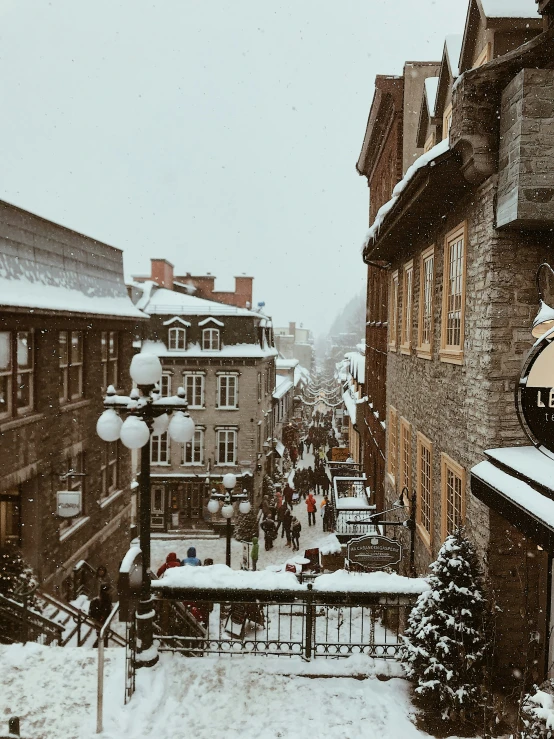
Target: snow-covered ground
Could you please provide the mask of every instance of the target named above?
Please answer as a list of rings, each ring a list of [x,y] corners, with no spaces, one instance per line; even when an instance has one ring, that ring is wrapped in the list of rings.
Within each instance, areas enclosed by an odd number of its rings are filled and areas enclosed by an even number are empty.
[[[139,670],[137,674],[137,688],[130,704],[123,706],[124,649],[106,649],[106,670],[104,732],[101,736],[107,739],[186,739],[269,739],[280,737],[287,739],[354,739],[362,736],[368,739],[408,739],[428,736],[416,729],[411,720],[413,714],[407,681],[394,677],[401,669],[395,664],[380,665],[378,671],[393,676],[390,680],[383,681],[374,676],[376,664],[368,658],[356,657],[345,660],[316,660],[307,664],[296,658],[282,659],[269,657],[231,658],[191,658],[163,655],[156,668]],[[10,714],[21,718],[21,735],[30,739],[82,739],[96,737],[96,652],[74,648],[57,648],[30,644],[0,646],[0,731],[6,728]]]

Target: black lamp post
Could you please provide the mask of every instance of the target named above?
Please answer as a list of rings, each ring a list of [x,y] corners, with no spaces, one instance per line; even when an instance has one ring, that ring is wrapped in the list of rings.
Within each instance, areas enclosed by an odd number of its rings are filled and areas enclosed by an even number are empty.
[[[208,511],[212,514],[217,513],[220,509],[220,501],[222,501],[221,512],[222,516],[226,519],[226,565],[231,568],[231,534],[232,530],[231,519],[234,513],[233,503],[240,501],[239,509],[241,513],[246,514],[250,512],[251,508],[248,492],[244,489],[242,493],[233,494],[233,490],[236,485],[236,475],[229,473],[223,477],[223,484],[226,490],[226,493],[218,493],[213,488],[211,492],[211,498],[207,505]]]
[[[138,645],[136,666],[153,666],[158,660],[157,650],[153,642],[153,625],[155,614],[152,604],[150,570],[151,563],[150,530],[151,504],[150,477],[150,462],[151,436],[168,432],[173,440],[183,443],[190,441],[194,435],[194,424],[188,413],[184,389],[180,387],[176,396],[160,398],[157,383],[161,376],[162,368],[158,357],[148,354],[138,354],[133,357],[130,369],[131,377],[138,386],[127,396],[117,395],[113,386],[109,387],[104,402],[105,410],[98,420],[97,433],[105,442],[114,442],[119,439],[130,450],[141,450],[139,492],[139,538],[142,557],[142,577],[141,592],[137,610],[138,625],[137,629]]]

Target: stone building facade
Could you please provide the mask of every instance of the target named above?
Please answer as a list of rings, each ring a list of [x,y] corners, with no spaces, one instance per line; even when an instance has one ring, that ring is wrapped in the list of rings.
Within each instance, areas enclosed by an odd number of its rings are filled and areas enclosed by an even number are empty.
[[[226,296],[227,302],[208,300],[190,294],[190,286],[168,278],[166,273],[163,284],[173,284],[173,290],[161,286],[153,280],[137,283],[132,288],[137,305],[151,316],[137,344],[141,351],[158,354],[163,368],[161,391],[163,396],[175,395],[179,387],[184,387],[190,412],[196,427],[194,441],[184,445],[172,441],[167,433],[153,437],[151,463],[152,510],[151,517],[152,531],[170,531],[177,534],[205,531],[224,522],[206,511],[211,489],[221,487],[222,477],[230,471],[237,476],[237,486],[248,491],[254,504],[260,503],[263,474],[271,468],[271,461],[265,453],[272,448],[273,430],[273,394],[275,387],[275,350],[271,322],[265,315],[237,305],[236,296]],[[154,268],[152,277],[158,277]]]
[[[0,206],[0,450],[2,459],[0,478],[0,546],[17,545],[38,576],[42,588],[69,598],[79,580],[93,568],[105,563],[113,577],[129,544],[132,494],[131,455],[118,442],[108,445],[96,435],[96,422],[103,410],[102,402],[107,384],[128,387],[133,335],[146,317],[129,301],[123,279],[122,253],[118,250],[3,202]],[[69,519],[58,516],[57,491],[81,492],[81,510]]]
[[[460,57],[461,76],[450,95],[452,110],[443,109],[449,95],[437,100],[434,125],[439,143],[421,157],[396,190],[396,199],[377,215],[363,254],[366,260],[387,262],[389,283],[387,377],[387,453],[385,481],[385,507],[390,507],[403,487],[416,494],[415,564],[417,573],[424,574],[447,535],[458,525],[464,525],[477,546],[499,612],[497,617],[496,688],[513,689],[521,674],[538,681],[547,673],[548,640],[549,558],[542,541],[532,537],[496,503],[493,493],[479,492],[472,482],[472,470],[484,460],[486,449],[521,446],[528,442],[519,424],[514,405],[514,391],[524,358],[533,342],[529,329],[537,309],[535,274],[540,263],[550,258],[553,211],[548,193],[554,192],[554,169],[545,154],[551,146],[551,121],[554,114],[552,32],[537,35],[537,18],[519,19],[516,25],[528,28],[531,39],[525,46],[494,58],[507,45],[501,41],[506,25],[493,29],[481,12],[477,22],[471,2]],[[482,59],[478,49],[481,30],[469,25],[478,23],[487,28],[490,59]],[[451,70],[441,69],[438,78],[452,77]],[[404,544],[409,549],[409,534],[403,534]]]

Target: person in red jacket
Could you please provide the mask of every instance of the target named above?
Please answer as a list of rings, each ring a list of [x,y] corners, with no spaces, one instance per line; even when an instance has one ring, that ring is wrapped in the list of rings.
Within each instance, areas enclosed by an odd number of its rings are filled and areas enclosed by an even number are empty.
[[[177,557],[176,553],[170,552],[166,558],[166,562],[158,569],[157,574],[158,578],[162,577],[166,570],[175,567],[180,567],[181,565],[180,561]]]
[[[308,515],[308,523],[310,527],[313,524],[315,527],[315,518],[317,507],[317,503],[314,496],[311,491],[306,499],[306,503]]]

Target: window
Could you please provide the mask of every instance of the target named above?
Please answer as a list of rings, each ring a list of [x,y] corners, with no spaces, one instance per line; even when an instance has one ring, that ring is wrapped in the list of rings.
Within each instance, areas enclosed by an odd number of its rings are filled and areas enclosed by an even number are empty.
[[[216,464],[221,465],[232,465],[236,464],[237,431],[233,429],[218,429],[216,433],[217,435],[217,460]]]
[[[59,356],[60,378],[60,402],[63,403],[81,398],[83,395],[83,333],[80,331],[59,331]]]
[[[479,67],[491,60],[491,44],[487,43],[481,52],[476,59],[473,64],[473,68]]]
[[[432,443],[422,434],[418,432],[417,437],[417,482],[416,486],[417,496],[417,526],[419,534],[427,547],[431,547],[433,516],[432,489]]]
[[[461,364],[463,360],[465,294],[465,257],[466,227],[463,223],[445,237],[444,263],[442,319],[441,332],[441,345],[440,356],[442,361]]]
[[[435,144],[435,134],[433,131],[427,138],[424,145],[424,153],[428,152]]]
[[[397,423],[397,410],[391,406],[389,410],[388,439],[388,472],[392,480],[392,482],[396,484],[397,478],[398,451],[397,444],[397,436],[398,432]]]
[[[204,408],[204,383],[205,381],[204,374],[196,373],[184,373],[184,387],[186,395],[186,400],[189,407],[194,408]]]
[[[160,397],[170,397],[172,394],[172,376],[170,373],[164,372],[161,377],[160,384]]]
[[[32,331],[1,331],[0,336],[0,417],[8,417],[25,413],[33,409],[34,405],[34,336]]]
[[[443,119],[442,136],[443,140],[449,137],[449,134],[452,122],[452,103],[450,103],[445,110],[443,115]]]
[[[238,408],[238,377],[235,375],[228,374],[230,375],[218,375],[218,407],[227,409],[234,408]]]
[[[101,472],[101,499],[106,498],[118,489],[118,442],[105,443],[103,448],[100,468]]]
[[[261,372],[257,372],[257,389],[258,403],[261,402],[262,398],[262,376]]]
[[[19,488],[15,487],[4,492],[0,493],[0,547],[12,546],[21,547],[21,492]]]
[[[465,516],[465,470],[445,453],[441,453],[441,509],[442,513],[441,528],[441,534],[443,540],[457,528],[463,524]]]
[[[210,328],[202,330],[202,346],[203,350],[211,350],[215,351],[220,349],[220,333],[219,329]]]
[[[404,353],[410,353],[411,349],[412,326],[413,320],[412,316],[413,296],[413,262],[411,261],[404,266],[403,273],[402,300],[401,351]]]
[[[186,350],[186,328],[170,328],[168,334],[168,347],[170,351]]]
[[[168,465],[170,462],[170,447],[168,433],[166,432],[159,435],[155,435],[151,437],[151,464],[158,465]]]
[[[411,424],[404,418],[400,418],[400,485],[402,489],[407,488],[411,495],[412,490],[411,481]]]
[[[203,465],[204,439],[204,429],[196,428],[193,440],[190,442],[183,445],[183,458],[182,465]]]
[[[418,356],[422,358],[431,359],[432,355],[433,323],[433,313],[434,303],[433,299],[434,291],[434,245],[421,254],[420,269],[419,308],[418,333],[418,346],[417,350]]]
[[[118,336],[117,332],[102,332],[101,337],[101,358],[103,374],[103,390],[112,384],[116,389],[118,386]]]
[[[396,350],[398,319],[398,271],[395,271],[391,277],[390,297],[389,314],[389,349]]]

